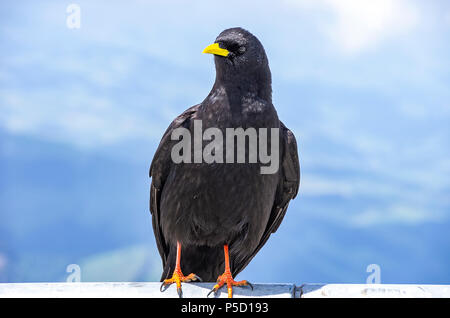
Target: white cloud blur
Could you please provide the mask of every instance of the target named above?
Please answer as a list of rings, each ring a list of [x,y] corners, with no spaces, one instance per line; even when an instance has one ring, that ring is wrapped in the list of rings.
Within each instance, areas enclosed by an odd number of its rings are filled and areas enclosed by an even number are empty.
[[[117,143],[136,138],[157,138],[159,129],[151,126],[144,118],[109,99],[98,96],[94,96],[82,91],[68,96],[56,94],[51,96],[34,93],[22,94],[18,91],[0,90],[0,100],[2,113],[0,117],[0,125],[13,134],[33,135],[42,138],[71,144],[83,148],[90,148]],[[40,105],[34,102],[40,100]]]
[[[393,204],[393,205],[380,209],[371,208],[350,217],[350,224],[356,227],[365,227],[377,225],[396,224],[414,225],[426,222],[439,222],[445,217],[440,211],[436,211],[420,208],[422,207],[413,206],[406,204]]]
[[[325,35],[340,48],[342,53],[353,55],[370,49],[382,44],[384,40],[391,39],[412,30],[419,22],[419,11],[412,1],[402,0],[383,0],[371,1],[349,0],[287,0],[286,4],[305,10],[317,10],[321,11],[325,14],[325,18],[321,22],[320,28]]]

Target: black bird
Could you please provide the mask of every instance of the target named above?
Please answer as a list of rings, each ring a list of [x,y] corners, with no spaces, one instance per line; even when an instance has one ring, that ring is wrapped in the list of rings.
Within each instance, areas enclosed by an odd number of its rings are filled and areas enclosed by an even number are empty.
[[[213,44],[207,47],[203,52],[214,54],[216,77],[213,87],[203,102],[188,109],[176,118],[167,129],[154,156],[150,169],[152,180],[150,192],[150,207],[153,229],[163,265],[161,290],[176,282],[178,294],[181,298],[181,282],[200,280],[217,282],[212,291],[216,294],[219,288],[227,284],[228,296],[232,298],[232,286],[252,286],[246,281],[235,282],[233,278],[244,269],[279,226],[286,212],[289,202],[297,195],[300,179],[300,170],[296,141],[293,134],[279,119],[272,103],[271,74],[265,50],[259,40],[249,32],[241,28],[231,28],[221,32]],[[201,120],[203,130],[214,127],[226,134],[226,128],[266,128],[271,132],[273,128],[278,131],[279,165],[274,173],[261,174],[262,161],[238,163],[214,162],[185,162],[175,163],[171,155],[173,146],[180,141],[173,139],[172,133],[178,128],[184,128],[194,135],[194,120]],[[267,150],[272,148],[273,142],[268,136]],[[234,145],[235,154],[240,150]],[[246,147],[245,154],[249,157],[249,151]],[[184,276],[183,272],[192,274]]]

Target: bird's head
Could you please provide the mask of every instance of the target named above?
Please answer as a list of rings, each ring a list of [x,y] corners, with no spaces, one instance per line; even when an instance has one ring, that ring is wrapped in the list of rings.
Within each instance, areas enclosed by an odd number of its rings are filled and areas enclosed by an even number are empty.
[[[227,29],[220,33],[215,42],[204,49],[203,53],[207,53],[214,54],[215,58],[216,71],[216,75],[218,79],[224,82],[236,81],[236,79],[245,79],[249,82],[255,82],[271,85],[271,76],[267,57],[264,48],[258,39],[251,33],[244,29],[238,27]]]

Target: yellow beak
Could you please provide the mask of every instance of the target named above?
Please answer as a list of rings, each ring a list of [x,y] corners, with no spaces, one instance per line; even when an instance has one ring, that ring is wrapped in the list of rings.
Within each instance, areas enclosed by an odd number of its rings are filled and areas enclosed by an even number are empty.
[[[228,56],[229,52],[228,50],[220,48],[218,43],[213,43],[205,48],[202,53],[206,53],[218,55],[223,56]]]

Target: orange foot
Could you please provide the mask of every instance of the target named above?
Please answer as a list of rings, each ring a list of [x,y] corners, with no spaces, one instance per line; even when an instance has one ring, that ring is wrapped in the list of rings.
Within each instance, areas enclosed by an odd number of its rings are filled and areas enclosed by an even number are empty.
[[[182,295],[181,282],[202,281],[200,277],[192,273],[187,276],[184,276],[181,270],[181,265],[180,267],[181,259],[181,245],[178,241],[177,244],[177,252],[175,269],[173,273],[172,278],[164,280],[160,288],[160,291],[163,292],[169,286],[174,283],[175,283],[177,288],[177,293],[181,299]]]
[[[234,281],[234,280],[230,271],[229,270],[225,270],[223,274],[218,277],[216,286],[215,284],[213,288],[210,292],[209,292],[207,296],[214,292],[214,295],[217,296],[217,294],[218,290],[226,284],[228,293],[228,298],[232,298],[233,296],[233,286],[249,286],[253,291],[253,287],[251,283],[245,280],[239,281]]]
[[[192,273],[187,276],[184,276],[180,269],[176,268],[172,276],[172,278],[164,280],[160,288],[160,291],[163,292],[169,286],[174,283],[175,283],[177,288],[177,292],[180,298],[182,297],[181,281],[182,282],[201,281],[200,277],[195,274]]]
[[[224,247],[225,270],[223,274],[218,277],[216,286],[215,284],[213,288],[209,293],[208,292],[207,298],[213,291],[215,296],[217,296],[217,292],[226,282],[227,286],[228,294],[228,298],[232,298],[233,294],[233,290],[232,287],[235,286],[249,286],[253,291],[253,286],[249,282],[245,280],[237,282],[233,279],[230,268],[229,253],[227,244],[225,244]]]

